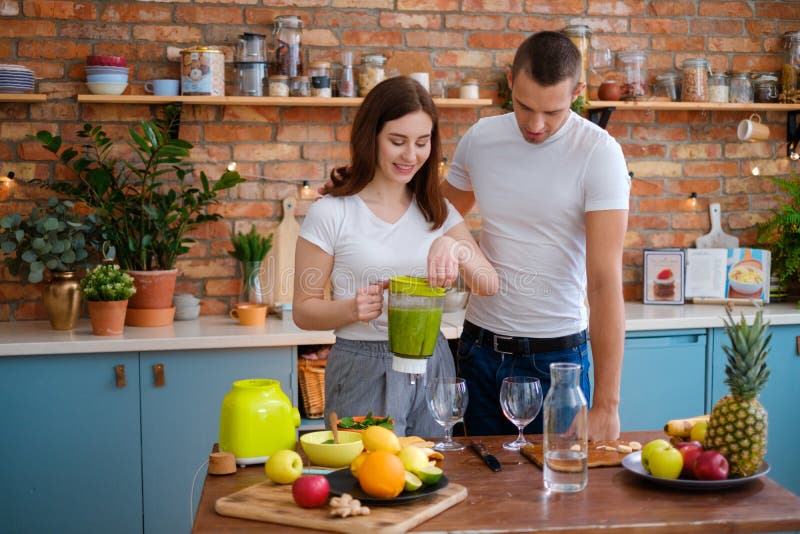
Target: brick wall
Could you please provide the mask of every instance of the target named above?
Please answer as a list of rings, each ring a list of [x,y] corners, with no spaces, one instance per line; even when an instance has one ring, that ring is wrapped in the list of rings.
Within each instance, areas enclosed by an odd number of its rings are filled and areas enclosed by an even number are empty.
[[[343,48],[360,54],[379,51],[390,57],[389,65],[404,73],[426,69],[435,78],[457,80],[467,75],[480,79],[482,97],[493,98],[496,106],[479,109],[445,109],[441,111],[445,154],[451,155],[460,136],[481,116],[502,113],[497,84],[517,45],[529,32],[580,23],[592,27],[592,44],[618,50],[634,46],[647,50],[650,76],[679,64],[686,57],[707,56],[714,70],[779,70],[783,52],[782,33],[800,29],[800,3],[795,1],[533,0],[308,0],[300,2],[259,0],[105,1],[1,0],[0,5],[0,62],[23,64],[37,72],[39,92],[49,95],[46,104],[0,103],[0,172],[14,171],[21,178],[45,178],[60,170],[29,135],[44,128],[72,140],[83,122],[103,123],[115,137],[123,137],[126,127],[158,110],[146,105],[78,105],[74,96],[85,91],[83,65],[86,54],[113,54],[127,57],[132,68],[130,93],[142,93],[145,80],[179,75],[174,50],[199,45],[222,47],[229,56],[237,36],[245,31],[270,34],[273,17],[295,13],[304,19],[303,43],[309,60],[337,60]],[[634,176],[624,270],[626,300],[641,299],[641,252],[646,247],[689,246],[710,227],[706,208],[711,201],[722,203],[724,228],[749,245],[755,242],[755,227],[777,203],[774,186],[768,179],[750,177],[751,164],[758,164],[766,175],[789,173],[790,161],[785,157],[786,113],[762,113],[773,134],[768,143],[738,144],[734,128],[747,112],[616,112],[612,115],[608,130],[620,141]],[[294,190],[304,179],[317,186],[334,166],[346,161],[348,135],[355,108],[300,108],[185,106],[181,135],[196,145],[192,161],[212,177],[218,177],[230,160],[249,181],[227,196],[220,209],[226,218],[197,231],[197,245],[179,261],[179,292],[191,292],[203,298],[204,313],[224,313],[238,286],[235,263],[225,252],[231,229],[247,229],[254,222],[266,232],[280,221],[279,199]],[[21,284],[0,265],[0,320],[44,318],[37,286]],[[32,202],[48,193],[17,182],[12,190],[0,188],[0,214],[29,210]],[[468,221],[477,229],[481,220],[476,213]],[[687,199],[694,190],[699,196],[695,207]],[[591,78],[592,96],[599,79]],[[300,216],[308,208],[300,202]]]

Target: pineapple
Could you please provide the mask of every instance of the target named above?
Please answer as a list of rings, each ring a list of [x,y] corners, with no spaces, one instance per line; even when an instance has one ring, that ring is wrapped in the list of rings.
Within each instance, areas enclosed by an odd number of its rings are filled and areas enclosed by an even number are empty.
[[[767,413],[757,398],[770,376],[766,361],[771,334],[767,335],[769,323],[762,322],[762,310],[758,310],[752,325],[747,325],[743,315],[737,324],[729,312],[725,327],[731,346],[723,346],[727,359],[725,384],[729,387],[729,394],[718,401],[711,412],[704,447],[718,450],[729,461],[730,475],[740,477],[752,475],[759,468],[766,453],[767,439]]]

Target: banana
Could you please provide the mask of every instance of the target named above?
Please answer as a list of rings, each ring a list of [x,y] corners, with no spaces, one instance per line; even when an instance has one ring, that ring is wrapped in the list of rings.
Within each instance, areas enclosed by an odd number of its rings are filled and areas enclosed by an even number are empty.
[[[664,426],[665,433],[671,436],[685,438],[689,437],[692,426],[699,421],[708,421],[710,414],[705,414],[703,415],[680,419],[669,420]]]

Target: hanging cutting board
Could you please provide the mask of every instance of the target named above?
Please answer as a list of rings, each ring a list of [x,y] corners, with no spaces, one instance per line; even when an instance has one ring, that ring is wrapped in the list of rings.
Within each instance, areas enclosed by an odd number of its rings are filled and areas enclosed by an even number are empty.
[[[269,480],[216,500],[215,511],[221,515],[327,531],[348,533],[361,532],[403,533],[449,508],[466,498],[468,492],[464,486],[452,483],[437,493],[406,504],[391,506],[370,506],[370,515],[344,518],[332,518],[329,514],[329,507],[310,509],[302,509],[294,502],[291,492],[291,485],[276,485]]]
[[[739,244],[738,238],[723,232],[721,224],[721,208],[719,203],[711,203],[709,206],[711,225],[711,232],[696,239],[696,248],[737,248]]]
[[[267,303],[271,306],[277,303],[291,303],[293,296],[293,275],[296,244],[300,228],[299,224],[295,217],[295,212],[297,201],[296,196],[288,196],[282,200],[283,216],[281,221],[273,233],[273,245],[266,258],[266,265],[268,284],[268,290]]]

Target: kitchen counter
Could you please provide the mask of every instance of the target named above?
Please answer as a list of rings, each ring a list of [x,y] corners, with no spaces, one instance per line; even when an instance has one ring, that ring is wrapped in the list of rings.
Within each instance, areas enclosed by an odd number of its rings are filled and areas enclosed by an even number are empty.
[[[412,532],[597,532],[632,533],[745,532],[788,531],[800,529],[800,498],[765,476],[743,486],[715,491],[688,491],[667,489],[640,478],[621,467],[595,468],[589,470],[589,483],[584,491],[573,494],[549,494],[543,487],[542,471],[518,453],[503,450],[501,444],[508,436],[481,438],[502,463],[503,471],[492,473],[471,450],[445,453],[444,469],[450,481],[465,486],[468,492],[467,499],[414,528]],[[265,480],[263,466],[241,468],[232,476],[207,476],[193,529],[194,533],[260,531],[309,532],[305,529],[222,516],[214,512],[214,503],[220,498]],[[645,442],[664,435],[659,432],[623,433],[622,439]],[[286,509],[287,514],[303,513],[300,508]],[[528,436],[538,442],[542,436]]]

